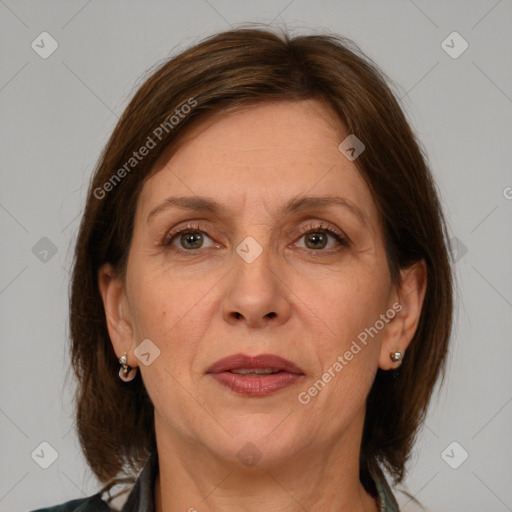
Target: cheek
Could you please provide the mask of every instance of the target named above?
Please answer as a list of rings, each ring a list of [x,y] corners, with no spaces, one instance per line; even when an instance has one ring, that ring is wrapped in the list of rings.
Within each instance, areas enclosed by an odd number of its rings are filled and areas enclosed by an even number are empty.
[[[209,326],[209,306],[208,293],[216,281],[206,277],[202,279],[182,279],[176,278],[170,279],[166,273],[158,272],[140,274],[133,284],[132,296],[136,298],[132,308],[136,311],[134,322],[134,332],[138,344],[145,339],[150,339],[158,348],[165,366],[175,373],[183,372],[186,367],[190,368],[192,359],[197,351],[197,346]]]
[[[366,272],[357,272],[354,267],[350,271],[333,274],[328,280],[322,281],[309,293],[307,302],[304,306],[303,315],[311,309],[317,317],[315,324],[320,326],[320,330],[315,337],[314,350],[316,362],[314,376],[309,383],[318,381],[318,392],[311,390],[314,396],[323,395],[317,404],[333,400],[345,406],[350,402],[356,407],[363,402],[372,384],[377,368],[382,330],[373,328],[381,315],[386,312],[389,290],[387,274],[369,271],[367,266]]]
[[[329,339],[329,345],[334,347],[338,350],[342,348],[366,328],[372,326],[387,309],[387,303],[390,290],[388,277],[386,272],[381,272],[376,265],[354,266],[324,275],[315,280],[300,278],[296,283],[297,294],[303,302],[302,306],[304,315],[315,314],[316,322],[322,331],[322,336],[317,337],[319,341]]]
[[[189,287],[185,291],[185,286],[181,284],[179,280],[173,280],[172,285],[168,276],[162,272],[141,271],[133,281],[133,288],[129,291],[135,299],[134,309],[136,310],[135,329],[139,336],[154,337],[156,342],[165,338],[165,334],[171,331],[180,324],[180,320],[185,319],[197,300],[195,296],[198,291],[196,287]]]
[[[134,325],[134,332],[138,344],[141,340],[150,339],[160,351],[158,357],[148,367],[141,363],[140,370],[144,385],[156,409],[170,426],[185,432],[187,425],[204,422],[204,414],[190,397],[189,390],[194,389],[194,375],[190,368],[195,368],[195,363],[200,343],[208,327],[208,302],[205,297],[212,284],[203,280],[196,281],[175,279],[171,280],[161,272],[139,274],[133,284],[132,295],[139,298],[135,303],[136,315]]]
[[[335,432],[346,427],[364,406],[377,371],[380,351],[380,333],[369,335],[365,329],[371,328],[384,310],[385,301],[376,296],[377,292],[373,289],[353,287],[349,287],[330,295],[326,293],[318,298],[325,307],[322,311],[322,321],[328,328],[324,329],[324,336],[316,336],[314,354],[316,361],[315,370],[306,384],[299,391],[303,393],[297,399],[311,414],[310,418],[323,417],[322,426],[311,424],[310,428]]]

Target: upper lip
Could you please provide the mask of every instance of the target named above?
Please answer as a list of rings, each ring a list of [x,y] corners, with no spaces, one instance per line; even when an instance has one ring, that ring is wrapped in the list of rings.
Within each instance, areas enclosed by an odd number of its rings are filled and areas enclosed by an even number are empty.
[[[279,356],[271,354],[262,354],[254,356],[245,355],[240,353],[223,358],[215,362],[207,371],[207,373],[219,373],[236,369],[254,369],[258,368],[262,369],[269,368],[275,371],[284,371],[295,374],[304,374],[302,369],[292,362]]]

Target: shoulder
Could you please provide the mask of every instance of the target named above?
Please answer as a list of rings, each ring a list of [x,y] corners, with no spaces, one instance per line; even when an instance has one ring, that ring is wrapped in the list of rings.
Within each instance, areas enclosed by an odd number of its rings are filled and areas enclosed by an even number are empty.
[[[73,500],[57,505],[31,511],[33,512],[111,512],[110,508],[101,498],[101,493],[94,494],[96,495]]]

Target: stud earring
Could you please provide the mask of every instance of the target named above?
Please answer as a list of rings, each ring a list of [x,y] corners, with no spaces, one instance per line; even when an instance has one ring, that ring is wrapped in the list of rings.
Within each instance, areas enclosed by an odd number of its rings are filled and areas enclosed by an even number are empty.
[[[135,378],[137,372],[137,368],[131,368],[127,363],[126,351],[119,359],[119,364],[122,365],[119,371],[119,377],[125,382],[129,382]]]
[[[398,351],[390,353],[390,357],[393,362],[396,362],[401,361],[401,360],[403,356],[402,352]]]

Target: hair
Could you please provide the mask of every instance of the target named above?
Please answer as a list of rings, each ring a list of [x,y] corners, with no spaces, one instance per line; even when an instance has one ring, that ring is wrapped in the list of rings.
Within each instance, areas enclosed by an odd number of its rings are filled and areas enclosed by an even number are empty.
[[[77,385],[75,394],[76,426],[82,450],[94,474],[109,487],[120,481],[133,481],[156,446],[153,406],[139,373],[129,385],[118,378],[119,364],[108,333],[98,282],[98,270],[108,262],[124,277],[132,234],[137,200],[145,181],[158,170],[157,161],[178,147],[179,136],[195,121],[262,102],[315,99],[328,103],[348,131],[363,142],[366,148],[354,162],[371,192],[379,212],[392,282],[400,284],[400,271],[423,259],[427,268],[427,287],[419,323],[399,372],[378,370],[367,400],[360,455],[360,480],[368,491],[375,494],[372,477],[386,470],[398,484],[402,479],[410,453],[436,383],[444,373],[452,320],[453,298],[453,277],[448,249],[446,225],[433,179],[423,152],[382,72],[352,41],[335,34],[295,35],[266,28],[242,27],[208,37],[196,45],[154,67],[126,107],[98,161],[89,189],[76,243],[70,290],[70,354]],[[134,153],[151,140],[155,144],[143,158],[134,160]]]

